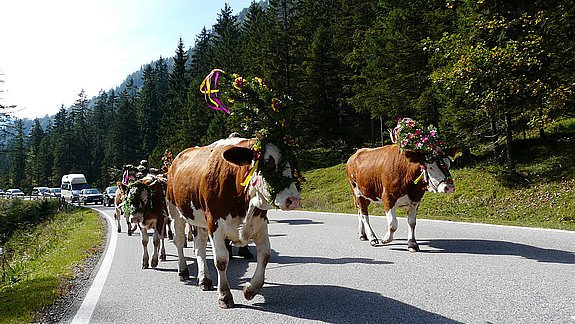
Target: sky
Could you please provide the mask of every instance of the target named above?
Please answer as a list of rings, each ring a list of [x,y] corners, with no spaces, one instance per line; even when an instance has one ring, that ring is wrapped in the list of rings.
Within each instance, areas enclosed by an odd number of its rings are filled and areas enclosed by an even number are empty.
[[[5,106],[16,105],[15,117],[32,119],[56,114],[62,105],[69,107],[79,98],[78,94],[84,89],[88,99],[99,94],[100,90],[108,90],[121,84],[130,73],[139,70],[141,66],[161,57],[165,58],[174,56],[180,36],[183,40],[185,48],[193,47],[196,37],[204,26],[209,30],[216,22],[218,15],[228,2],[235,15],[250,5],[251,0],[145,0],[25,0],[9,1],[0,1],[0,104]]]

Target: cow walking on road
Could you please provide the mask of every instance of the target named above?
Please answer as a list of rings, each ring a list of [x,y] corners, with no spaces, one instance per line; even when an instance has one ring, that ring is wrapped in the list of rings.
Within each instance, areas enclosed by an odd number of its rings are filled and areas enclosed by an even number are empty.
[[[174,240],[178,252],[180,280],[188,280],[189,274],[183,250],[185,240],[184,231],[186,222],[193,225],[197,230],[194,241],[198,270],[198,282],[201,290],[211,290],[213,286],[206,263],[206,246],[209,237],[214,253],[214,262],[218,272],[218,283],[217,288],[219,306],[223,308],[233,307],[234,303],[228,282],[226,272],[229,260],[225,239],[230,239],[234,244],[245,245],[251,240],[255,242],[257,253],[257,267],[251,280],[243,289],[245,298],[250,300],[263,288],[265,269],[271,254],[271,249],[268,235],[267,210],[277,207],[288,211],[300,207],[300,196],[295,184],[294,170],[278,147],[271,143],[263,144],[260,150],[254,151],[257,139],[232,138],[213,143],[209,146],[190,148],[180,153],[174,160],[168,173],[167,200],[169,214],[174,221],[176,235]]]
[[[371,246],[377,246],[379,242],[369,222],[368,207],[371,202],[383,204],[387,219],[388,229],[382,241],[383,244],[391,242],[398,227],[396,215],[396,208],[407,210],[408,236],[408,250],[413,252],[420,250],[415,238],[416,214],[425,191],[440,193],[452,193],[455,189],[454,183],[449,170],[451,163],[455,156],[457,149],[442,150],[434,146],[433,154],[401,148],[406,145],[406,140],[392,136],[392,140],[399,143],[376,148],[364,148],[360,149],[348,159],[346,166],[347,177],[352,190],[355,204],[358,209],[358,231],[360,240],[370,240]],[[418,133],[414,132],[421,138],[429,138]]]
[[[154,176],[149,174],[141,179],[129,185],[128,188],[125,201],[128,219],[130,223],[139,225],[142,238],[143,252],[142,268],[146,269],[150,267],[149,256],[147,246],[149,241],[148,230],[154,230],[153,239],[154,250],[151,262],[151,267],[156,268],[158,264],[158,260],[165,261],[166,257],[164,243],[164,239],[166,235],[166,229],[170,221],[168,215],[164,195],[165,186],[167,181],[161,176]]]

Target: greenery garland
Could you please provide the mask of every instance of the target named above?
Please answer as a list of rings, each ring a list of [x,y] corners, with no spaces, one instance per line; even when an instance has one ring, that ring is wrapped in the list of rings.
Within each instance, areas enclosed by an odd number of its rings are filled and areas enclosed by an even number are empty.
[[[140,180],[136,181],[136,182],[129,184],[127,191],[126,200],[124,205],[125,211],[124,215],[128,219],[129,215],[135,214],[136,212],[140,211],[143,213],[144,217],[149,214],[153,207],[152,204],[152,196],[154,195],[154,191],[150,187]],[[142,209],[141,193],[144,190],[148,191],[148,200]]]
[[[262,78],[256,77],[245,78],[237,74],[228,75],[224,71],[215,69],[205,78],[200,87],[200,91],[205,95],[205,99],[209,107],[216,110],[222,110],[238,120],[242,130],[256,135],[257,140],[254,146],[254,158],[258,163],[257,167],[259,171],[271,187],[272,201],[280,191],[294,183],[299,187],[305,180],[297,168],[296,150],[298,146],[294,140],[287,134],[283,108],[288,98],[276,94],[266,83]],[[261,150],[268,143],[272,143],[278,147],[282,156],[280,161],[276,161],[276,169],[268,170],[265,166],[265,161],[261,161]],[[293,178],[283,176],[283,171],[288,163],[290,163]]]

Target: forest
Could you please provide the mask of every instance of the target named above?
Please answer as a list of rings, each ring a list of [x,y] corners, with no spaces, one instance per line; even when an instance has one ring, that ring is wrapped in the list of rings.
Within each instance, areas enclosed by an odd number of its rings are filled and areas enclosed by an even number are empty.
[[[246,76],[258,76],[285,99],[287,126],[299,145],[301,165],[307,169],[341,163],[358,147],[379,146],[389,141],[386,129],[395,127],[398,117],[409,117],[436,126],[449,145],[461,147],[468,158],[485,157],[514,170],[513,140],[531,134],[545,139],[548,127],[558,121],[575,116],[575,1],[466,0],[270,0],[265,3],[252,3],[241,21],[228,5],[221,9],[212,27],[201,30],[188,51],[182,39],[176,40],[172,67],[162,58],[144,67],[142,87],[136,87],[132,79],[121,92],[101,91],[93,101],[82,90],[70,110],[62,106],[44,128],[37,119],[29,132],[25,132],[22,120],[7,117],[6,107],[0,107],[2,135],[0,161],[0,188],[17,187],[28,191],[34,185],[58,186],[62,175],[73,172],[84,173],[93,185],[103,188],[118,180],[123,165],[148,159],[151,166],[159,166],[165,150],[177,153],[190,146],[205,145],[234,132],[250,137],[229,115],[208,108],[199,89],[202,79],[214,68]]]

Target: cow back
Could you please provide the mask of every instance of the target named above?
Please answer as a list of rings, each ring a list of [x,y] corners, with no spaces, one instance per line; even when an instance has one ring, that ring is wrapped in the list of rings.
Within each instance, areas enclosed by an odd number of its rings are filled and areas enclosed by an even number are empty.
[[[209,210],[210,215],[215,218],[222,218],[228,215],[235,217],[244,217],[248,206],[248,198],[241,183],[250,166],[238,166],[228,162],[221,156],[228,146],[224,140],[208,146],[191,148],[186,149],[176,156],[168,173],[168,184],[166,196],[167,200],[177,206],[186,218],[194,219],[193,209]],[[233,145],[247,147],[253,146],[253,140],[234,140]]]

